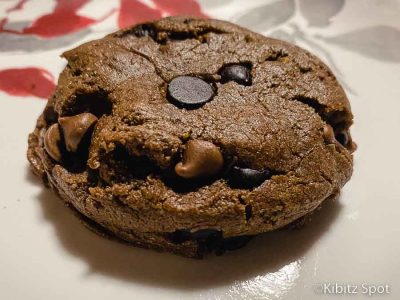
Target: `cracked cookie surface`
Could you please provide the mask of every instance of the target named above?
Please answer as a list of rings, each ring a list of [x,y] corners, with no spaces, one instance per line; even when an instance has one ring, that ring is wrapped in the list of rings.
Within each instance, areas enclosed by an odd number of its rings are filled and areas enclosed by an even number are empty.
[[[241,247],[254,235],[283,227],[312,212],[326,199],[334,197],[351,176],[353,143],[349,131],[352,121],[350,106],[343,90],[329,69],[317,58],[299,47],[260,35],[226,22],[179,17],[171,17],[125,29],[80,46],[63,54],[68,63],[60,76],[57,88],[29,138],[28,158],[35,173],[42,177],[70,206],[107,233],[139,246],[169,251],[192,257],[198,257],[210,250],[225,251]]]

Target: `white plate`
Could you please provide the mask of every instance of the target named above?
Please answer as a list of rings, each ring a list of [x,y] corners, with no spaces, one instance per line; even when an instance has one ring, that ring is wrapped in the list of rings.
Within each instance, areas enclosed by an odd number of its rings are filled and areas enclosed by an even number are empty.
[[[307,227],[299,231],[271,233],[255,239],[246,248],[218,257],[212,256],[200,261],[130,247],[104,239],[85,229],[52,192],[48,190],[30,173],[25,156],[28,134],[34,127],[35,120],[45,105],[45,101],[32,97],[16,97],[0,92],[1,109],[0,114],[0,299],[8,300],[79,299],[315,299],[368,299],[367,291],[375,291],[373,298],[400,299],[400,221],[400,202],[400,0],[347,0],[219,1],[203,0],[203,9],[211,16],[235,21],[258,31],[293,41],[319,55],[333,70],[346,87],[355,116],[355,124],[352,131],[359,148],[355,154],[354,176],[344,189],[339,201],[327,204]],[[0,33],[0,70],[25,66],[42,66],[56,76],[65,64],[58,56],[64,50],[83,41],[99,37],[115,29],[115,14],[83,34],[73,34],[59,41],[66,45],[56,47],[50,43],[33,41],[31,51],[23,51],[18,47],[29,47],[29,43],[21,44]],[[40,15],[42,10],[51,11],[46,5],[34,5],[28,3],[26,9],[14,13],[14,27],[26,26],[27,16]],[[114,5],[109,1],[93,1],[79,11],[84,15],[101,15]],[[2,1],[0,5],[0,17],[12,5],[17,1]]]

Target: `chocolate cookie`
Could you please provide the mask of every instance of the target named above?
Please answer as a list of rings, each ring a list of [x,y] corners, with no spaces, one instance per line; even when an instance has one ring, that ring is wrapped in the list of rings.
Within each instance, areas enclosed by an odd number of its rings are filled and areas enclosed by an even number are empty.
[[[351,176],[353,143],[349,131],[353,118],[346,95],[330,70],[317,58],[299,47],[257,34],[227,22],[179,17],[173,17],[130,27],[63,53],[68,63],[60,76],[57,88],[29,138],[28,158],[35,173],[43,178],[65,202],[99,230],[138,246],[169,251],[191,257],[200,257],[207,251],[223,252],[241,247],[254,235],[283,227],[311,213],[326,199],[334,197]]]

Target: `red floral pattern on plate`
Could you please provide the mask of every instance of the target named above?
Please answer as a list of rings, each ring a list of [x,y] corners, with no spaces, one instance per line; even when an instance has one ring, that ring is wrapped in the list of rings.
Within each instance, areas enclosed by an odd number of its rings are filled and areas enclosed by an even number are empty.
[[[72,33],[88,27],[89,26],[102,21],[115,11],[111,11],[103,17],[97,20],[79,15],[77,11],[91,0],[57,0],[57,3],[54,9],[50,14],[46,14],[33,21],[29,26],[24,28],[21,32],[19,31],[5,29],[4,27],[7,23],[7,18],[0,20],[0,33],[3,32],[11,33],[20,35],[31,34],[46,38],[50,38]],[[8,12],[22,9],[26,1],[19,1],[17,5],[9,10]]]
[[[148,6],[137,0],[120,0],[120,8],[118,18],[118,27],[123,28],[133,24],[150,20],[160,18],[162,15],[158,9],[152,8]]]
[[[46,70],[40,68],[32,67],[18,69],[20,68],[0,70],[0,90],[14,96],[35,96],[41,98],[47,98],[51,95],[55,88],[54,78],[52,74]]]
[[[10,19],[6,16],[0,19],[0,35],[3,33],[14,34],[22,37],[25,35],[36,36],[47,39],[54,38],[73,33],[86,28],[102,21],[115,12],[115,10],[109,11],[106,15],[99,19],[95,19],[83,16],[77,12],[83,7],[91,1],[89,0],[56,0],[56,4],[52,12],[41,16],[35,20],[29,20],[32,22],[20,31],[5,28]],[[196,0],[152,0],[154,6],[150,6],[138,0],[120,0],[120,6],[118,10],[117,24],[119,28],[126,27],[136,23],[149,21],[170,15],[188,15],[206,17]],[[35,96],[41,98],[47,98],[51,95],[55,88],[54,77],[50,72],[44,69],[35,67],[29,67],[25,68],[15,68],[0,70],[0,90],[14,96]],[[28,0],[18,0],[14,5],[5,12],[10,13],[23,9]]]
[[[154,8],[146,5],[142,2],[138,0],[121,0],[120,11],[119,9],[118,24],[119,28],[123,28],[133,24],[152,20],[169,15],[189,15],[193,16],[206,17],[206,15],[202,12],[199,4],[194,0],[153,0],[155,6]]]
[[[153,0],[157,7],[168,14],[169,15],[188,15],[202,17],[207,17],[202,11],[200,5],[194,0]]]

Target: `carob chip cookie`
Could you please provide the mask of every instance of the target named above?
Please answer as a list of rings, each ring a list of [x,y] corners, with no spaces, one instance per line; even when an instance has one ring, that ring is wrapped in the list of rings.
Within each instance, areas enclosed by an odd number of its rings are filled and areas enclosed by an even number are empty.
[[[355,149],[349,130],[353,118],[346,95],[328,67],[307,51],[283,41],[268,38],[227,22],[179,17],[172,17],[130,27],[111,34],[102,39],[84,44],[62,54],[69,63],[60,75],[58,85],[29,139],[28,157],[34,172],[88,223],[96,229],[138,246],[172,252],[190,257],[201,257],[210,250],[220,254],[243,247],[255,235],[289,226],[310,215],[324,200],[334,198],[352,174],[352,153]]]

